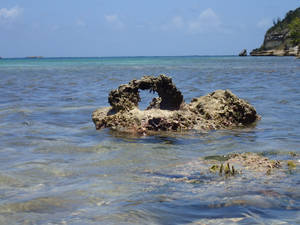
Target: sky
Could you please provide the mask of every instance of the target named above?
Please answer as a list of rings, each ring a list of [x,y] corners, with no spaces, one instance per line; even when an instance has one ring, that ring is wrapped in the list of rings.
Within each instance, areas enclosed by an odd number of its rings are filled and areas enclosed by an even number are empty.
[[[262,44],[266,30],[271,26],[274,19],[283,18],[289,10],[293,10],[300,6],[299,0],[85,0],[0,0],[0,57],[23,57],[30,56],[63,57],[126,56],[165,56],[188,55],[235,55],[245,48],[248,52]]]

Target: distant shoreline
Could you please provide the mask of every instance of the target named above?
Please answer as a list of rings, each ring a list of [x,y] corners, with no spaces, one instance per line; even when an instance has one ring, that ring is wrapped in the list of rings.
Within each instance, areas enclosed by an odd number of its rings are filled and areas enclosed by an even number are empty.
[[[177,55],[179,56],[86,56],[80,57],[82,56],[68,57],[6,57],[0,57],[1,60],[39,60],[58,59],[100,59],[119,58],[177,58],[175,57],[182,58],[188,58],[207,57],[240,57],[237,55],[181,55],[183,56]],[[254,58],[254,56],[251,56],[249,55],[245,58]],[[277,56],[275,55],[268,55],[271,57]],[[259,57],[260,56],[255,56],[255,58]],[[261,57],[265,57],[267,56],[263,56]]]
[[[125,56],[34,56],[16,57],[0,57],[0,59],[40,59],[59,58],[138,58],[157,57],[219,57],[232,56],[236,56],[235,54],[221,55],[214,55],[210,54],[212,55],[151,55],[147,56],[143,55],[131,56],[123,55]]]

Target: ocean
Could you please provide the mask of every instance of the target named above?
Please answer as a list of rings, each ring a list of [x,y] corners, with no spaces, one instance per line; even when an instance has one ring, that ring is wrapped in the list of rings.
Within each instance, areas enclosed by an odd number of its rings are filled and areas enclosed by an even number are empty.
[[[292,57],[246,57],[224,56],[186,56],[184,57],[139,57],[4,59],[0,59],[0,224],[185,224],[300,224],[300,61]],[[229,89],[235,94],[251,103],[262,117],[255,127],[240,129],[212,131],[195,131],[184,133],[160,133],[149,136],[138,136],[112,131],[108,129],[96,130],[91,118],[91,113],[99,107],[109,106],[107,98],[110,91],[133,79],[138,79],[144,75],[158,75],[165,74],[172,77],[173,81],[182,93],[186,102],[219,89]],[[261,154],[273,160],[294,160],[297,164],[295,168],[285,169],[278,176],[274,170],[271,175],[248,177],[242,174],[230,178],[210,173],[199,159],[243,152],[252,152]],[[154,96],[143,90],[140,108],[145,108]],[[194,177],[199,182],[183,182]]]

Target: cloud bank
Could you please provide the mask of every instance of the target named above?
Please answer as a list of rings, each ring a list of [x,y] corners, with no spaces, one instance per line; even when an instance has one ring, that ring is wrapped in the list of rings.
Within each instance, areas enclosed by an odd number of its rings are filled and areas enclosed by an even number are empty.
[[[196,17],[187,19],[180,15],[175,16],[165,24],[164,23],[161,27],[162,30],[175,30],[175,29],[187,32],[188,33],[203,33],[208,32],[225,31],[223,27],[222,28],[222,23],[218,15],[210,8],[207,9],[203,11],[197,16]]]
[[[14,7],[9,9],[5,8],[0,8],[0,21],[5,21],[12,20],[18,17],[22,13],[23,9],[17,6]]]
[[[201,32],[205,32],[219,30],[221,27],[221,22],[219,18],[215,12],[210,8],[209,8],[200,13],[200,14],[197,18],[193,20],[188,22],[188,29],[189,31],[194,33]]]

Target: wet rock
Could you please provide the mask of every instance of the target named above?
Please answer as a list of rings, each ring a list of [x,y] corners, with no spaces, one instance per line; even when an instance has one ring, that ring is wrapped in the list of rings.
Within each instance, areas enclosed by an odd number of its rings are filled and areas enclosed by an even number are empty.
[[[295,170],[299,164],[296,159],[288,160],[284,159],[278,160],[273,160],[267,157],[262,154],[247,152],[243,153],[233,153],[223,156],[209,156],[202,159],[205,160],[205,164],[200,158],[198,161],[205,165],[208,164],[210,173],[218,174],[221,176],[227,176],[225,177],[233,176],[241,174],[247,174],[247,177],[260,175],[258,176],[272,175],[276,176],[280,173],[285,173],[288,171]],[[290,154],[283,153],[286,155],[285,157]]]
[[[299,163],[295,160],[273,160],[260,154],[248,152],[244,153],[232,153],[222,156],[212,156],[195,159],[187,163],[179,164],[173,167],[171,165],[162,170],[154,169],[146,170],[145,172],[150,175],[165,179],[172,182],[199,183],[205,183],[216,184],[220,181],[224,180],[219,178],[233,178],[244,183],[246,181],[259,180],[264,183],[267,179],[269,181],[273,178],[278,181],[287,175],[292,169],[294,173]]]
[[[268,158],[258,154],[254,153],[241,153],[237,154],[233,154],[229,155],[229,159],[225,162],[238,166],[239,165],[243,167],[245,171],[246,170],[252,170],[252,171],[268,173],[270,170],[275,169],[281,168],[281,162],[277,160],[271,160]]]
[[[188,104],[184,102],[182,94],[173,83],[171,78],[165,75],[161,75],[157,77],[151,76],[146,76],[139,80],[133,80],[126,84],[110,92],[108,99],[111,107],[107,107],[101,108],[93,112],[92,118],[97,129],[106,128],[110,128],[121,131],[145,134],[157,131],[181,131],[194,129],[199,130],[219,129],[248,126],[256,122],[259,118],[254,107],[244,100],[239,98],[228,90],[218,90],[205,96],[195,98]],[[137,107],[140,100],[139,90],[147,90],[158,93],[159,98],[154,98],[146,110],[141,110]]]

